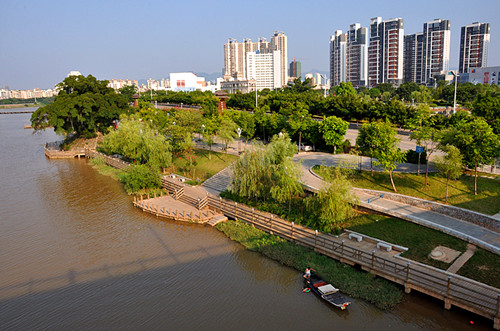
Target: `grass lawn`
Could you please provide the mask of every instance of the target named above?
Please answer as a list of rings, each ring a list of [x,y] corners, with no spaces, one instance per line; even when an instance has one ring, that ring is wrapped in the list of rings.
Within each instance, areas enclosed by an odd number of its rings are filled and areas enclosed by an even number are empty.
[[[178,157],[174,157],[173,162],[173,167],[172,172],[174,172],[194,180],[199,179],[200,184],[218,172],[228,166],[233,162],[239,158],[237,156],[230,154],[211,152],[211,161],[209,158],[209,151],[202,149],[195,150],[195,154],[197,165],[190,168],[190,162],[184,158]]]
[[[449,188],[449,204],[455,206],[491,215],[500,212],[500,180],[478,177],[478,195],[474,196],[474,177],[470,176],[462,175],[457,181],[450,181]],[[393,177],[398,193],[441,203],[445,203],[446,199],[446,179],[434,173],[429,175],[427,188],[425,185],[425,173],[418,176],[414,174],[393,173]],[[355,171],[351,176],[352,184],[355,187],[378,190],[382,191],[393,192],[388,173],[384,173],[374,172],[373,178],[368,170],[360,173]],[[316,172],[319,167],[313,168]]]
[[[442,245],[464,253],[468,244],[465,241],[432,229],[427,228],[402,220],[386,216],[370,214],[361,214],[349,222],[347,229],[357,232],[392,243],[407,247],[408,251],[401,254],[401,256],[445,270],[449,268],[450,264],[434,260],[428,257],[434,247]],[[458,274],[490,285],[495,287],[500,288],[500,256],[490,252],[478,248],[474,256],[459,270]]]

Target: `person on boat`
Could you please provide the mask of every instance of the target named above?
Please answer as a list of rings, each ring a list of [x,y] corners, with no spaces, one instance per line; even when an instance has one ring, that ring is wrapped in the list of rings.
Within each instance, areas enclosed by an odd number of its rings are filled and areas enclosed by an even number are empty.
[[[309,280],[311,275],[311,271],[317,271],[311,268],[312,267],[307,267],[305,270],[304,275],[303,277],[307,280]]]

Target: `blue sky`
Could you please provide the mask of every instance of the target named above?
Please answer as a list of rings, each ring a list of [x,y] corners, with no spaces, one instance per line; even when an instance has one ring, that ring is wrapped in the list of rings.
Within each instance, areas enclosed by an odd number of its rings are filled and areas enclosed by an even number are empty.
[[[410,2],[406,0],[352,1],[269,1],[253,0],[248,1],[157,0],[131,1],[125,0],[47,1],[0,0],[0,87],[7,85],[12,89],[50,88],[64,79],[70,70],[79,70],[83,75],[91,74],[100,79],[128,79],[167,78],[170,72],[188,71],[213,73],[223,71],[223,45],[229,37],[239,39],[265,37],[269,39],[274,30],[284,31],[288,37],[289,58],[301,58],[303,73],[316,69],[328,72],[329,38],[337,28],[346,31],[350,24],[358,22],[368,28],[370,18],[380,16],[384,19],[399,17],[404,18],[405,34],[420,32],[424,22],[437,18],[451,19],[451,69],[458,66],[460,27],[477,21],[491,23],[491,39],[488,66],[500,65],[500,27],[497,23],[500,10],[500,0],[423,0]]]

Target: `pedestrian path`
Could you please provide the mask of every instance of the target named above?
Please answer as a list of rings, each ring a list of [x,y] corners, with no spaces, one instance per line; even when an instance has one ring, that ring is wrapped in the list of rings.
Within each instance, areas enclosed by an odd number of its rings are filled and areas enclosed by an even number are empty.
[[[363,207],[416,223],[451,235],[462,239],[468,242],[500,255],[500,234],[496,232],[475,224],[442,214],[424,209],[371,194],[357,191],[356,194],[360,200],[360,205]],[[328,184],[313,174],[311,170],[314,165],[319,165],[323,164],[329,166],[339,163],[339,158],[330,154],[322,153],[301,153],[294,156],[294,161],[301,162],[302,176],[301,182],[311,191],[316,191]],[[415,169],[414,165],[399,165],[399,171],[410,172]]]

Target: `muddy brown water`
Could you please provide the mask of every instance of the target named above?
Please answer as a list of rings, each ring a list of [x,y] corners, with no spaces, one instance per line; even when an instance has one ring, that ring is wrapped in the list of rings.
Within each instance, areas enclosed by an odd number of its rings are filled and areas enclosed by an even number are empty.
[[[43,154],[43,143],[61,139],[50,130],[37,135],[22,127],[29,122],[29,114],[3,115],[0,119],[0,184],[0,330],[85,329],[266,330],[492,330],[492,322],[457,309],[443,310],[443,303],[418,294],[406,296],[405,302],[391,311],[382,311],[363,301],[354,299],[347,311],[341,311],[328,306],[311,293],[302,293],[301,273],[245,249],[211,227],[164,221],[135,209],[119,182],[95,172],[84,159],[48,161]]]

